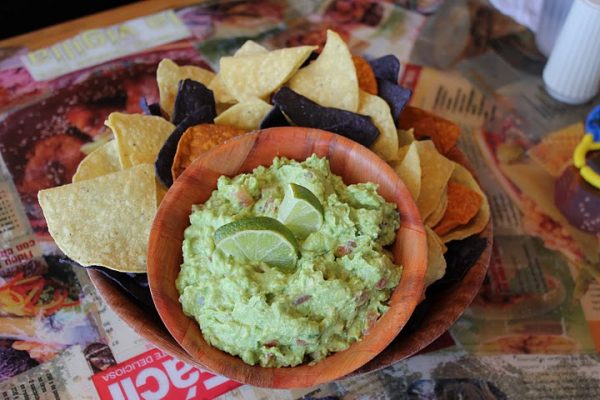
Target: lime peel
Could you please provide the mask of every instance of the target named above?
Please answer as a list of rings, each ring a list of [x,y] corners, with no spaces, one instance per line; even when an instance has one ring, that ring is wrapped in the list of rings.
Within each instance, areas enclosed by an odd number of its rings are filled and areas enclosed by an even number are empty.
[[[237,220],[219,227],[215,232],[214,238],[216,247],[228,255],[240,260],[265,262],[266,264],[288,270],[294,269],[298,258],[298,252],[299,246],[292,232],[284,225],[276,219],[267,217],[254,217]]]
[[[303,186],[294,183],[290,183],[287,188],[285,196],[279,207],[278,214],[278,219],[293,232],[296,237],[303,239],[313,232],[317,231],[322,226],[324,218],[324,213],[323,208],[319,200],[310,190]]]

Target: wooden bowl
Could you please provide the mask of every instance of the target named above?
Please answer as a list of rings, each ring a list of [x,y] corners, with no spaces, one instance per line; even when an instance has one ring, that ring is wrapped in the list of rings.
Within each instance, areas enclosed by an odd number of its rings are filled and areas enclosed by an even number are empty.
[[[236,138],[200,156],[177,180],[167,193],[157,213],[151,231],[148,250],[148,275],[152,296],[160,317],[171,334],[193,359],[215,372],[240,382],[265,387],[279,388],[308,387],[339,378],[352,372],[372,359],[389,345],[409,319],[422,295],[427,264],[427,250],[426,237],[417,208],[408,190],[393,169],[368,149],[344,137],[315,129],[295,127],[283,127],[254,132]],[[182,261],[182,246],[184,231],[188,226],[192,205],[205,202],[216,187],[218,178],[223,175],[232,176],[249,172],[260,165],[270,166],[274,157],[281,156],[301,161],[313,154],[328,158],[333,173],[341,176],[345,183],[374,182],[379,185],[379,192],[386,200],[397,204],[401,222],[392,250],[395,262],[404,266],[401,280],[391,296],[389,309],[362,340],[351,345],[347,350],[333,354],[316,364],[281,368],[268,368],[248,365],[241,360],[207,344],[196,321],[183,313],[175,283]]]
[[[493,233],[491,220],[484,230],[478,236],[487,239],[487,246],[483,252],[461,281],[432,296],[432,306],[413,332],[409,334],[405,331],[401,331],[388,347],[366,364],[354,371],[352,375],[369,372],[381,369],[421,351],[447,331],[466,309],[478,292],[486,273],[492,249]],[[200,368],[207,369],[207,367],[192,358],[171,336],[154,310],[149,310],[135,301],[101,273],[95,270],[89,269],[88,273],[97,290],[101,294],[112,310],[141,336],[164,351],[181,360]],[[465,156],[460,151],[455,150],[451,158],[473,172]]]

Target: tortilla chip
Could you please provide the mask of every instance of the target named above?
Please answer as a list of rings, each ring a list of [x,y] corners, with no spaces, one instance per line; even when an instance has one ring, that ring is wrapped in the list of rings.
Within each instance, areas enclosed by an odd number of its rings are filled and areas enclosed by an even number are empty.
[[[217,103],[217,108],[219,108],[219,104],[235,104],[237,101],[229,92],[222,79],[222,76],[218,73],[208,86],[208,88],[212,91],[215,98],[215,102]]]
[[[427,226],[425,228],[427,235],[428,257],[428,265],[425,278],[425,287],[442,278],[446,271],[446,261],[444,257],[445,246],[437,234]]]
[[[393,166],[395,170],[409,190],[414,200],[418,199],[421,188],[421,169],[418,151],[415,143],[411,143],[410,145],[404,146],[398,149],[398,157],[400,161],[393,162]]]
[[[170,117],[173,112],[173,108],[178,88],[178,84],[180,80],[189,79],[196,81],[208,86],[215,76],[213,72],[197,66],[179,66],[170,59],[163,59],[159,64],[157,70],[157,82],[159,90],[160,102],[161,107]]]
[[[315,48],[314,46],[301,46],[275,50],[271,52],[221,58],[219,75],[227,90],[235,99],[241,102],[256,98],[266,98],[290,79]]]
[[[454,183],[464,185],[479,195],[481,202],[481,206],[475,216],[466,225],[462,225],[441,236],[443,242],[445,243],[452,240],[459,240],[481,232],[485,227],[489,221],[490,217],[490,208],[487,198],[470,172],[460,164],[454,163],[454,167],[451,179]]]
[[[108,142],[114,139],[112,133],[109,128],[104,128],[100,133],[95,135],[92,142],[85,143],[80,147],[80,151],[85,154],[88,155]]]
[[[379,135],[371,147],[373,151],[386,161],[396,160],[398,156],[398,135],[390,111],[389,107],[385,101],[377,96],[368,93],[360,90],[360,104],[357,113],[371,117],[372,121],[379,131]]]
[[[247,40],[234,54],[234,57],[268,53],[267,49],[261,45],[251,40]]]
[[[446,192],[448,182],[454,169],[454,163],[446,158],[437,151],[432,141],[429,140],[425,141],[415,141],[419,155],[421,170],[422,170],[421,189],[417,201],[417,205],[420,212],[422,220],[425,221],[433,212],[438,206],[442,194]]]
[[[406,146],[414,142],[415,141],[414,130],[412,129],[405,130],[403,129],[397,129],[398,143],[400,148],[401,147]]]
[[[207,87],[213,92],[219,113],[225,110],[228,105],[237,103],[237,100],[230,93],[222,79],[222,74],[217,74]],[[265,48],[252,40],[248,40],[235,52],[233,57],[259,54],[263,54],[269,51]]]
[[[400,61],[395,55],[389,54],[370,61],[368,61],[373,71],[376,78],[389,81],[394,83],[398,82],[399,73],[400,69]]]
[[[98,265],[124,272],[146,272],[146,253],[151,225],[157,208],[156,199],[156,183],[153,164],[143,164],[128,169],[80,182],[40,191],[38,198],[48,225],[48,229],[57,245],[66,255],[84,266]]]
[[[562,173],[566,165],[572,164],[573,153],[575,149],[580,142],[584,135],[584,124],[579,122],[558,131],[550,133],[542,139],[540,143],[529,149],[527,153],[531,159],[537,163],[553,177],[558,178]]]
[[[184,133],[179,141],[176,154],[173,163],[172,169],[173,181],[201,154],[233,137],[243,134],[248,131],[233,126],[209,124],[202,124],[188,128]]]
[[[109,115],[108,119],[105,123],[114,133],[120,161],[120,165],[124,170],[138,164],[154,163],[158,153],[165,141],[176,127],[161,117],[138,114],[127,114],[114,112]]]
[[[200,118],[212,122],[216,116],[216,107],[213,92],[203,84],[190,79],[180,80],[178,86],[178,92],[175,100],[173,113],[171,116],[171,122],[176,125],[180,125],[187,117]]]
[[[277,107],[285,114],[285,118],[295,125],[303,127],[320,129],[332,132],[346,137],[366,147],[370,147],[381,134],[370,117],[353,112],[336,108],[324,107],[318,104],[306,97],[295,92],[288,87],[282,87],[272,98],[273,104]]]
[[[378,95],[389,105],[394,121],[398,121],[401,114],[405,107],[409,102],[412,96],[412,90],[401,86],[397,83],[382,79],[377,79],[378,89]]]
[[[300,94],[307,97],[322,106],[336,108],[356,112],[359,106],[359,91],[358,80],[351,54],[342,38],[335,32],[327,30],[327,41],[320,55],[314,62],[298,71],[292,78],[289,83],[290,88]]]
[[[373,71],[369,63],[363,57],[357,56],[351,56],[356,70],[359,88],[364,91],[372,95],[377,95],[377,82]]]
[[[448,185],[447,198],[448,207],[440,222],[434,227],[434,231],[441,236],[448,234],[453,229],[460,226],[469,223],[478,213],[482,203],[482,199],[479,194],[465,185],[455,182],[451,179]]]
[[[442,194],[439,202],[437,207],[433,211],[425,221],[424,224],[429,227],[433,227],[437,225],[442,219],[447,211],[448,206],[449,204],[449,200],[447,191]]]
[[[288,126],[292,126],[281,109],[278,105],[274,105],[271,110],[267,113],[259,125],[259,129],[265,129],[273,127]]]
[[[121,170],[117,146],[115,140],[111,140],[95,150],[83,159],[80,163],[75,174],[73,175],[72,182],[77,182],[94,178],[112,173]]]
[[[220,125],[230,125],[248,131],[254,130],[258,128],[265,115],[270,111],[273,106],[262,100],[256,98],[240,103],[236,104],[226,110],[215,118],[214,123]]]
[[[447,153],[456,143],[460,134],[460,128],[452,122],[427,111],[411,106],[406,106],[400,115],[398,122],[398,127],[402,129],[414,128],[414,133],[417,139],[426,138],[430,138],[434,143],[437,149],[443,154]]]

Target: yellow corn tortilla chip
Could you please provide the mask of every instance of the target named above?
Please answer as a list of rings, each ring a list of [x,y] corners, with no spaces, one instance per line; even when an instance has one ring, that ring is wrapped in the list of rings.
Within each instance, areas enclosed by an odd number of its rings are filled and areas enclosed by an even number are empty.
[[[233,105],[215,118],[214,123],[220,125],[229,125],[250,131],[258,128],[263,118],[271,109],[272,105],[262,100],[256,98]]]
[[[265,47],[251,40],[247,40],[234,54],[234,57],[238,56],[242,56],[267,53],[269,51]]]
[[[453,162],[454,166],[451,178],[452,181],[464,185],[468,187],[480,195],[482,201],[480,210],[471,221],[467,224],[454,229],[441,237],[443,242],[446,243],[452,240],[458,240],[463,239],[474,234],[480,233],[486,226],[490,218],[490,207],[487,198],[472,175],[466,168],[459,164]]]
[[[172,115],[176,94],[177,96],[178,84],[180,80],[190,79],[201,83],[208,87],[215,76],[213,72],[197,66],[179,66],[170,59],[163,59],[159,64],[157,70],[157,82],[159,90],[160,102],[161,108],[170,116]]]
[[[357,75],[350,51],[342,38],[335,32],[328,30],[326,43],[320,55],[314,62],[298,71],[289,82],[289,87],[293,90],[323,106],[336,108],[356,112],[359,106],[359,88]]]
[[[422,172],[420,164],[419,156],[416,144],[414,142],[409,145],[404,146],[398,149],[398,157],[399,161],[394,162],[392,165],[397,173],[405,184],[410,192],[414,200],[418,199],[421,188],[421,176]]]
[[[300,46],[275,50],[265,53],[252,54],[241,56],[221,57],[219,75],[228,92],[237,100],[241,102],[255,98],[265,98],[285,84],[304,62],[316,47],[312,46]]]
[[[399,147],[405,146],[410,144],[414,142],[415,140],[414,131],[412,128],[407,130],[401,129],[397,129],[398,143]]]
[[[445,251],[445,246],[437,234],[433,230],[426,226],[425,229],[427,234],[428,256],[428,265],[425,278],[425,287],[426,287],[444,276],[446,269],[446,261],[443,255]]]
[[[151,225],[157,208],[154,164],[143,164],[131,168],[100,177],[41,191],[38,196],[50,233],[58,246],[66,255],[84,266],[99,265],[118,271],[129,272],[146,272],[146,251]]]
[[[137,164],[154,163],[157,155],[165,141],[175,128],[175,126],[161,117],[137,114],[127,114],[114,112],[109,115],[108,119],[105,123],[114,133],[121,166],[124,170]]]
[[[438,205],[425,221],[424,224],[429,227],[433,228],[441,221],[445,214],[446,210],[448,206],[448,195],[446,190],[440,198]]]
[[[414,142],[417,148],[419,155],[422,173],[421,188],[417,201],[417,205],[420,212],[422,220],[425,221],[433,212],[438,206],[442,194],[446,192],[447,185],[454,168],[455,163],[447,159],[437,151],[432,141],[428,140],[424,141],[418,141]]]
[[[80,148],[81,152],[87,155],[91,154],[94,151],[108,142],[114,139],[112,133],[109,129],[105,127],[100,133],[95,135],[92,142],[84,143]]]
[[[237,102],[237,101],[229,92],[227,88],[223,82],[220,74],[217,74],[208,87],[213,93],[217,105],[222,104],[233,104]]]
[[[207,87],[212,90],[217,104],[217,109],[220,114],[219,108],[223,108],[223,105],[233,104],[237,102],[237,101],[229,92],[222,79],[222,74],[217,74]],[[234,53],[234,57],[238,56],[242,56],[267,53],[269,51],[262,46],[251,40],[248,40]]]
[[[72,182],[77,182],[94,178],[121,170],[118,151],[115,140],[111,140],[95,150],[83,159],[80,163],[75,174],[73,175]]]
[[[384,100],[377,96],[373,95],[361,90],[359,93],[359,107],[357,113],[369,116],[374,124],[378,129],[380,133],[376,140],[371,147],[373,151],[386,161],[396,160],[398,156],[398,134],[388,105]]]

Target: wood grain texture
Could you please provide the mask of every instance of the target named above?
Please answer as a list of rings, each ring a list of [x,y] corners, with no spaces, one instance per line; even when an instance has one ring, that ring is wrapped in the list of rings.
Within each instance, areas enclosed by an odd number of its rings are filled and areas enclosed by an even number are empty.
[[[384,162],[366,148],[341,136],[313,129],[294,127],[283,127],[264,130],[240,136],[206,153],[196,160],[173,185],[163,200],[152,227],[148,251],[148,277],[154,302],[165,325],[175,339],[193,358],[213,371],[241,382],[257,386],[278,388],[307,387],[333,380],[352,372],[372,359],[390,344],[410,317],[422,294],[427,263],[426,237],[418,211],[407,189],[394,171]],[[301,161],[313,154],[329,159],[332,171],[343,178],[346,184],[362,182],[374,182],[379,184],[379,193],[390,202],[396,203],[401,214],[401,225],[392,248],[395,261],[404,267],[402,277],[390,300],[390,308],[361,341],[353,344],[347,350],[336,353],[315,364],[284,368],[267,368],[247,365],[240,358],[232,356],[206,344],[196,321],[183,314],[175,284],[182,260],[181,248],[185,229],[189,226],[189,216],[193,205],[205,202],[216,187],[217,179],[223,175],[232,176],[251,171],[259,165],[270,165],[274,157],[282,156]]]
[[[406,358],[422,350],[446,331],[462,314],[476,295],[486,274],[492,247],[492,226],[491,221],[480,235],[486,238],[488,242],[486,249],[461,282],[436,295],[436,302],[417,329],[409,336],[398,335],[387,348],[366,364],[354,371],[351,375],[356,375],[381,369]],[[140,335],[158,347],[175,357],[192,365],[206,369],[207,367],[195,360],[179,346],[161,322],[153,318],[147,311],[131,300],[117,287],[100,273],[92,270],[88,270],[91,280],[111,308],[129,325]],[[459,150],[455,149],[449,154],[450,158],[472,170],[465,156]]]

